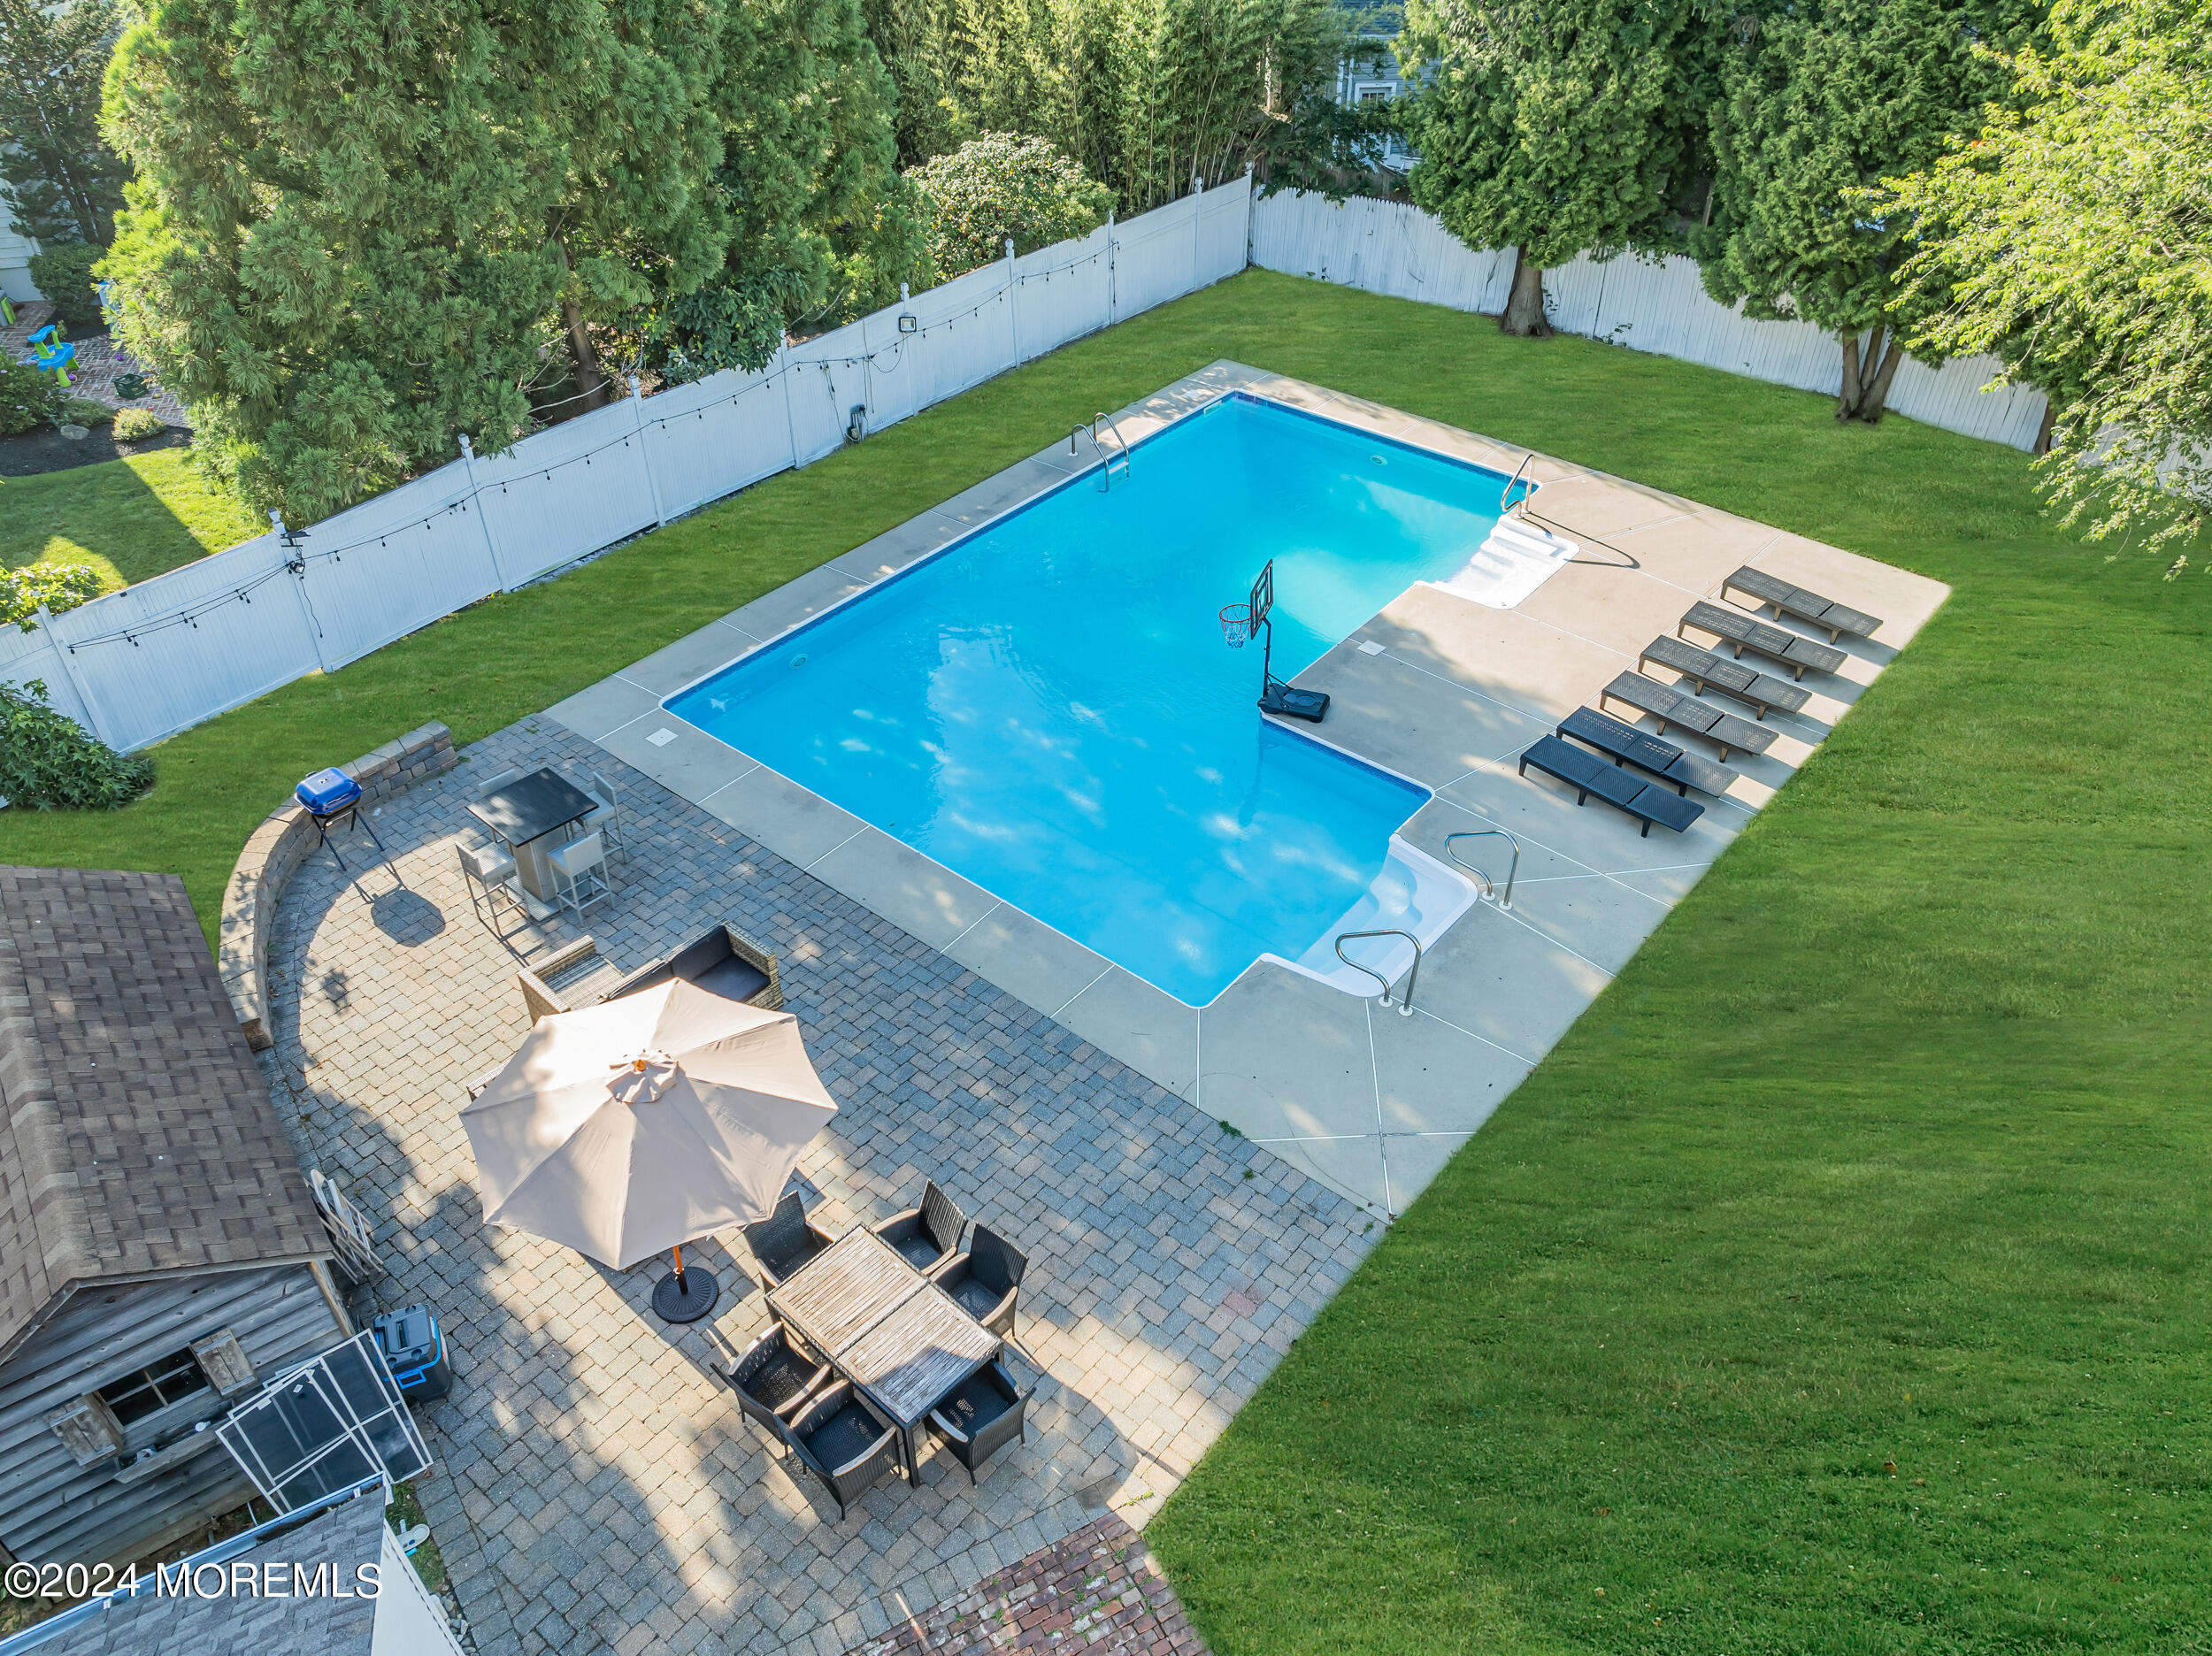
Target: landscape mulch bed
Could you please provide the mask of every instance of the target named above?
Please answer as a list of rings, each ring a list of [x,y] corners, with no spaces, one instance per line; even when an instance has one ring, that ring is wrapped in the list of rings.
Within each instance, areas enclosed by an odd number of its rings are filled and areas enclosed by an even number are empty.
[[[88,465],[165,448],[188,445],[191,437],[188,431],[173,426],[155,437],[138,442],[119,443],[112,438],[111,427],[105,424],[89,428],[88,436],[71,440],[51,426],[0,440],[0,477],[28,477]]]

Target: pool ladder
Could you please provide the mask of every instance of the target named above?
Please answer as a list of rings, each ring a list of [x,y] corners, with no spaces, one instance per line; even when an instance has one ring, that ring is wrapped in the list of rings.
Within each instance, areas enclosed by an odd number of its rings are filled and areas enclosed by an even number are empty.
[[[1481,882],[1481,897],[1503,910],[1511,911],[1513,889],[1520,851],[1517,839],[1506,830],[1494,828],[1455,832],[1446,836],[1445,849],[1451,859],[1462,868],[1475,875]],[[1456,841],[1484,837],[1497,837],[1506,839],[1512,853],[1503,893],[1500,895],[1492,878],[1486,870],[1463,858],[1456,849]]]
[[[1534,456],[1532,451],[1525,455],[1501,494],[1500,514],[1502,518],[1525,514],[1528,500],[1533,496],[1532,487],[1518,500],[1513,499],[1513,488],[1521,482]]]
[[[1333,946],[1337,957],[1342,963],[1375,978],[1381,986],[1381,1004],[1386,1008],[1393,1005],[1391,982],[1384,974],[1343,955],[1341,947],[1344,941],[1392,936],[1404,938],[1414,948],[1414,962],[1406,978],[1403,993],[1395,1003],[1401,1016],[1411,1016],[1412,998],[1424,952],[1420,940],[1410,932],[1398,928],[1386,928],[1379,930],[1351,932],[1340,934],[1334,939]]]
[[[1100,486],[1102,492],[1110,489],[1116,460],[1119,461],[1125,482],[1130,475],[1130,449],[1111,416],[1102,411],[1095,413],[1088,424],[1078,423],[1071,429],[1070,436],[1070,455],[1078,453],[1077,438],[1087,437],[1102,462]],[[1110,452],[1105,449],[1098,436],[1098,423],[1104,420],[1117,445],[1117,450]]]

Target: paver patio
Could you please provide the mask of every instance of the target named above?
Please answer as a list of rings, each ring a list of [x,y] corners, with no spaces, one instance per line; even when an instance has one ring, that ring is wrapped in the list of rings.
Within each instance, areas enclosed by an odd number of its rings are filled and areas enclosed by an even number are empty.
[[[452,1396],[422,1411],[439,1467],[419,1491],[480,1648],[487,1652],[811,1650],[831,1656],[893,1630],[1112,1512],[1141,1526],[1379,1234],[1357,1208],[1211,1122],[1076,1034],[542,717],[479,742],[463,769],[384,806],[373,824],[393,856],[349,882],[324,855],[310,861],[282,900],[270,958],[276,1047],[263,1059],[280,1101],[293,1101],[305,1159],[338,1174],[384,1226],[382,1307],[430,1300],[446,1324],[457,1376]],[[687,1253],[724,1284],[716,1316],[680,1330],[646,1309],[661,1261],[618,1273],[533,1238],[484,1226],[460,1111],[464,1081],[505,1057],[527,1028],[511,954],[472,916],[455,857],[468,779],[525,763],[600,769],[621,787],[633,848],[614,901],[590,917],[603,954],[634,967],[717,921],[731,921],[780,953],[785,994],[841,1113],[800,1164],[833,1232],[897,1210],[930,1176],[1029,1254],[1014,1362],[1040,1377],[1028,1444],[1002,1451],[975,1491],[949,1457],[927,1460],[918,1491],[892,1480],[841,1523],[826,1491],[784,1471],[714,1372],[768,1320],[734,1235]],[[534,956],[577,932],[559,924],[514,939]]]

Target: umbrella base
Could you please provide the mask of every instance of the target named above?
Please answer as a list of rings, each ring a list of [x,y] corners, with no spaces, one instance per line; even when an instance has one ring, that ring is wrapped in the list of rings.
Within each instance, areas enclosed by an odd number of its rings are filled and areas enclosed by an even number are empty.
[[[656,1315],[672,1323],[687,1323],[699,1320],[709,1313],[718,1301],[718,1287],[711,1273],[694,1266],[680,1273],[672,1271],[660,1278],[654,1285],[650,1300]]]

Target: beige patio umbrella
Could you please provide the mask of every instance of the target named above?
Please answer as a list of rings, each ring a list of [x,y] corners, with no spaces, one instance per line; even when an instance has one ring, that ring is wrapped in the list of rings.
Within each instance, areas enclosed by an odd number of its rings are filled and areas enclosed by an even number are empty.
[[[477,1162],[486,1220],[534,1233],[620,1269],[726,1226],[769,1217],[803,1150],[837,1109],[809,1061],[795,1020],[674,980],[609,1001],[541,1019],[505,1066],[462,1114]],[[703,1315],[716,1292],[705,1271],[684,1272],[679,1251],[674,1275],[656,1286],[656,1309]]]

